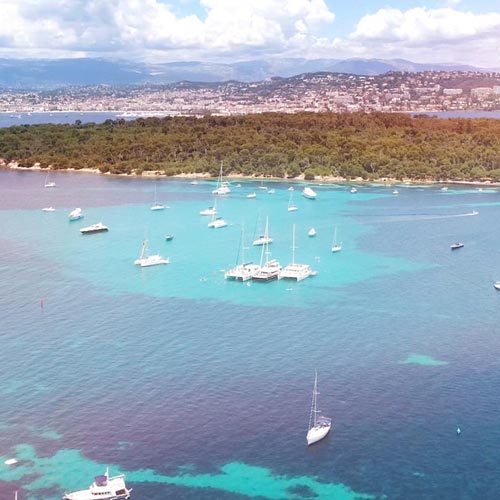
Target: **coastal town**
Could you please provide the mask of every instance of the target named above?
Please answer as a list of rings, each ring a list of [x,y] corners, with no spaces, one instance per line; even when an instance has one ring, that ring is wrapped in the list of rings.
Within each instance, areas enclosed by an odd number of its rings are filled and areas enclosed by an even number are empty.
[[[276,112],[294,113],[304,111],[313,112],[397,112],[484,111],[500,110],[500,73],[488,73],[473,71],[427,71],[418,73],[402,72],[390,72],[382,75],[370,76],[323,72],[303,74],[288,78],[274,78],[252,83],[232,81],[217,83],[180,82],[167,85],[66,87],[55,90],[22,90],[0,89],[0,113],[101,112],[107,111],[122,113],[124,117],[146,116],[207,115],[237,115],[251,113]]]

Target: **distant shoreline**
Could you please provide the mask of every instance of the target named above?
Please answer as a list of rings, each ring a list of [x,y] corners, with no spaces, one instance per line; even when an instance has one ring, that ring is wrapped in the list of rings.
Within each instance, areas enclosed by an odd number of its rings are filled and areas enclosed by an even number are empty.
[[[487,186],[496,187],[500,187],[500,182],[486,181],[442,179],[438,180],[422,179],[402,179],[392,178],[364,179],[359,177],[352,179],[336,176],[317,176],[312,180],[306,180],[303,175],[293,178],[268,177],[256,176],[249,176],[241,174],[226,175],[227,180],[267,181],[274,182],[284,182],[319,183],[327,185],[332,184],[382,184],[389,187],[395,184],[422,185],[431,186],[436,185],[451,184],[467,186],[479,186],[483,187]],[[137,175],[135,172],[122,174],[102,173],[98,168],[85,168],[77,169],[73,168],[59,169],[44,168],[36,164],[31,167],[21,167],[15,162],[6,163],[4,160],[0,159],[0,170],[12,170],[46,172],[60,172],[94,174],[113,177],[122,177],[144,179],[171,178],[176,179],[203,180],[214,180],[218,177],[213,177],[208,173],[185,173],[167,176],[163,171],[143,171],[141,175]]]

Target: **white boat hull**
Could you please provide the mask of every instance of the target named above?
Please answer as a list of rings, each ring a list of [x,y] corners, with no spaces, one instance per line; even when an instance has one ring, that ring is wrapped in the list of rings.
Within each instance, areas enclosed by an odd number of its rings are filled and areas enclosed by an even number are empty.
[[[319,426],[313,427],[308,431],[307,436],[307,445],[311,445],[325,438],[326,436],[329,432],[331,428],[331,425],[327,426]]]

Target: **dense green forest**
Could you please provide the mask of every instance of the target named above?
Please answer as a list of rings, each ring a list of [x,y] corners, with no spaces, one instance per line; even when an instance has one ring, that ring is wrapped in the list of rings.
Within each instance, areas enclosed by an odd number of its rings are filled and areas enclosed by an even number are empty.
[[[0,129],[0,157],[8,162],[16,161],[22,166],[30,167],[36,163],[56,169],[75,168],[99,168],[101,172],[126,173],[160,170],[169,175],[184,173],[209,173],[216,177],[222,160],[225,175],[237,174],[294,178],[303,173],[308,180],[316,176],[362,177],[368,179],[388,177],[418,179],[491,180],[500,181],[500,120],[486,119],[444,119],[425,116],[413,117],[403,114],[362,114],[305,113],[293,114],[270,113],[227,117],[218,116],[149,118],[132,121],[109,120],[102,124],[42,125],[23,125]]]

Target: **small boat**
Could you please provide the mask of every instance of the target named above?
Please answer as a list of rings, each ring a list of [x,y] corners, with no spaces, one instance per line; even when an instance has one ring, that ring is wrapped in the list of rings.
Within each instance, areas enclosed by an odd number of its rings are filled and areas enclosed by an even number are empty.
[[[396,189],[391,193],[396,195],[399,194],[399,191]]]
[[[265,245],[273,242],[273,239],[267,235],[266,234],[264,235],[260,235],[257,239],[253,241],[253,246],[256,246]]]
[[[255,199],[257,196],[255,192],[251,193],[246,196],[246,198],[251,199]]]
[[[312,199],[312,200],[316,199],[317,194],[311,187],[307,186],[303,189],[302,194],[303,196],[308,199]]]
[[[5,460],[4,464],[9,466],[18,464],[18,460],[16,458],[13,458]]]
[[[356,189],[358,188],[352,187],[350,190],[351,193],[357,193],[358,190]]]
[[[494,288],[498,290],[500,290],[500,281],[496,281],[494,284]]]
[[[275,189],[270,189],[269,191],[268,189],[268,194],[275,194],[276,190],[275,192]]]
[[[156,254],[157,255],[150,255],[146,257],[145,256],[146,251],[147,247],[147,240],[143,240],[141,251],[139,258],[134,261],[134,264],[143,267],[147,267],[164,264],[170,264],[170,258],[164,258],[160,255]]]
[[[225,227],[228,225],[226,221],[221,217],[216,217],[218,218],[214,218],[207,226],[210,228],[220,228]]]
[[[166,207],[162,204],[157,201],[157,187],[155,182],[155,188],[154,201],[150,208],[152,212],[153,211],[157,211],[164,210]]]
[[[106,232],[110,229],[102,223],[100,222],[87,227],[85,227],[80,229],[81,234],[89,234],[101,232]]]
[[[173,235],[169,234],[168,234],[166,235],[165,236],[165,241],[171,241],[173,239]]]
[[[236,187],[237,188],[241,188],[242,186],[240,183],[236,184],[235,188]]]
[[[294,191],[294,187],[292,186],[291,185],[288,189],[288,191]]]
[[[193,180],[189,183],[192,185],[197,185],[198,183],[198,181],[197,180]]]
[[[317,409],[317,397],[319,393],[317,389],[317,372],[315,372],[315,379],[312,400],[309,424],[309,429],[306,437],[308,446],[315,443],[326,437],[331,428],[331,419],[322,415],[320,410]]]
[[[68,219],[71,221],[75,221],[80,219],[84,217],[81,208],[75,208],[75,209],[71,211],[68,215]]]
[[[220,171],[216,189],[212,191],[213,194],[218,195],[225,195],[229,193],[230,193],[229,182],[221,180],[223,179],[223,162],[221,161]]]
[[[210,207],[208,208],[203,210],[198,213],[203,216],[213,216],[217,214],[217,211],[215,207]]]
[[[132,489],[127,489],[125,482],[125,477],[123,474],[117,476],[109,477],[108,469],[104,475],[96,476],[93,483],[86,490],[82,490],[70,493],[65,493],[63,500],[94,500],[98,499],[107,500],[118,500],[129,499]]]
[[[334,235],[331,249],[332,253],[340,252],[342,249],[342,243],[337,241],[337,226],[335,226]]]
[[[457,243],[454,243],[450,246],[451,250],[455,250],[464,247],[464,243],[460,242],[455,242]]]
[[[56,187],[56,183],[54,181],[50,181],[49,178],[50,172],[48,172],[45,181],[44,186],[45,188],[49,188]]]
[[[55,210],[55,208],[53,207],[46,207],[42,209],[42,211],[47,212],[54,212]]]
[[[293,186],[291,192],[290,190],[290,195],[288,205],[288,211],[290,212],[299,210],[298,209],[298,207],[294,204],[293,199],[293,195],[294,193]]]
[[[448,187],[443,187],[442,186],[441,191],[445,191],[443,192],[448,191]]]
[[[308,236],[311,237],[312,237],[316,236],[317,232],[316,231],[314,228],[311,228],[308,232]]]

